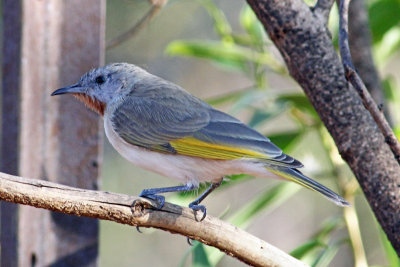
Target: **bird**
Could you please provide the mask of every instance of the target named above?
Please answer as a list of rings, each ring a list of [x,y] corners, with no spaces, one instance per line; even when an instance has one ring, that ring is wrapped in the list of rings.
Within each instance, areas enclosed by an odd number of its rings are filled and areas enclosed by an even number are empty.
[[[218,110],[171,82],[150,73],[134,64],[124,63],[112,63],[105,66],[93,69],[84,74],[77,83],[55,90],[51,95],[71,94],[104,118],[105,133],[110,143],[122,156],[135,165],[177,180],[183,185],[170,187],[145,189],[138,196],[157,201],[159,210],[164,206],[165,198],[161,193],[190,191],[198,188],[201,183],[210,183],[209,187],[194,201],[188,205],[196,213],[200,210],[203,214],[201,221],[206,217],[206,207],[200,204],[209,194],[219,186],[226,175],[247,174],[259,177],[285,179],[320,193],[338,206],[349,206],[348,202],[331,190],[303,174],[299,169],[304,166],[301,162],[286,154],[268,138],[232,116]]]

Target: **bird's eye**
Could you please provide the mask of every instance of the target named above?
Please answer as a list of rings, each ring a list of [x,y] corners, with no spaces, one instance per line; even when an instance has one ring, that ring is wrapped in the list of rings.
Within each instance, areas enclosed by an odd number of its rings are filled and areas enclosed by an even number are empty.
[[[102,85],[105,81],[105,77],[103,75],[99,75],[101,76],[97,76],[95,79],[95,82],[100,85],[101,83]]]

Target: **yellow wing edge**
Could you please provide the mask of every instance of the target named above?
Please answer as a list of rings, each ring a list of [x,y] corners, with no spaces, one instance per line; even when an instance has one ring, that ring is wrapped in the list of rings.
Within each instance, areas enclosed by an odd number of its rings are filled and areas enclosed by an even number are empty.
[[[234,159],[249,158],[264,159],[266,160],[270,158],[266,155],[252,150],[240,148],[236,148],[231,146],[210,143],[199,140],[193,137],[185,137],[185,138],[174,140],[169,142],[172,147],[180,154],[184,155],[197,157],[211,159],[230,160]]]

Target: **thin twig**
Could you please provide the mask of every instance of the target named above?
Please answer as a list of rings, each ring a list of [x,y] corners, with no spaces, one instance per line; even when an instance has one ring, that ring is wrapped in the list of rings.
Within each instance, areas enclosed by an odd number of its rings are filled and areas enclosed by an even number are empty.
[[[345,191],[343,192],[345,199],[352,205],[343,210],[343,215],[346,225],[353,250],[355,267],[367,267],[367,260],[361,236],[359,224],[359,220],[357,216],[355,202],[355,196],[356,192],[359,187],[356,179],[352,178],[349,182],[347,175],[343,171],[344,163],[337,150],[334,141],[330,137],[324,126],[319,127],[319,132],[324,145],[327,149],[329,162],[333,171],[333,173],[340,186]]]
[[[326,26],[327,22],[328,24],[329,16],[333,3],[336,1],[334,0],[318,0],[313,9],[314,14],[318,15],[323,21]]]
[[[0,172],[0,200],[32,206],[73,215],[90,217],[113,221],[119,223],[143,227],[151,227],[183,235],[219,249],[229,255],[235,257],[249,265],[258,266],[306,266],[305,264],[262,240],[230,224],[208,215],[203,221],[197,223],[192,209],[166,203],[162,209],[157,209],[158,204],[152,201],[143,198],[107,192],[80,189],[40,180],[13,176]]]
[[[348,27],[349,41],[349,45],[353,63],[356,68],[358,73],[375,102],[382,107],[386,119],[391,126],[393,126],[389,109],[385,102],[385,97],[383,91],[382,81],[376,67],[372,53],[372,36],[368,19],[368,13],[365,0],[352,0],[349,6],[348,14],[349,20]]]
[[[163,6],[164,5],[158,4],[153,4],[150,10],[130,29],[124,33],[109,41],[107,41],[106,45],[106,49],[111,49],[126,41],[131,38],[146,26],[161,10]]]
[[[339,47],[346,78],[356,90],[361,98],[365,107],[370,113],[384,136],[386,142],[389,146],[399,164],[400,164],[400,144],[383,114],[376,103],[375,103],[362,80],[356,71],[352,61],[348,39],[348,9],[350,0],[341,0],[339,8]]]
[[[349,235],[353,250],[355,263],[354,264],[355,267],[368,267],[365,251],[362,240],[360,229],[359,222],[356,211],[355,204],[355,193],[358,187],[358,183],[357,183],[356,179],[352,179],[344,188],[345,192],[345,196],[346,200],[348,200],[351,205],[348,209],[344,209],[343,212],[346,225],[347,226]],[[340,180],[344,180],[343,178]]]

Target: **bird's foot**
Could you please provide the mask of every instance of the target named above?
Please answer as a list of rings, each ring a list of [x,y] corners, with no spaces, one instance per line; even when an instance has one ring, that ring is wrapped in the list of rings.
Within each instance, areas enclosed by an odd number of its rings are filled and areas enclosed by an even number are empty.
[[[165,202],[165,197],[161,195],[158,195],[147,192],[147,190],[145,189],[138,195],[141,197],[142,197],[153,200],[157,201],[159,205],[156,208],[159,210],[164,206]]]
[[[200,222],[204,220],[206,216],[206,207],[203,205],[198,205],[194,203],[190,203],[192,204],[189,204],[189,208],[191,208],[195,213],[195,217],[196,221]],[[203,212],[203,215],[201,219],[199,220],[197,220],[197,216],[196,215],[199,210]],[[193,245],[192,241],[194,240],[188,237],[187,238],[187,242],[190,246],[194,246]]]
[[[189,208],[191,208],[195,213],[195,217],[196,221],[200,222],[204,220],[206,216],[206,207],[203,205],[199,205],[192,203],[190,205],[189,203]],[[197,215],[196,217],[197,211],[201,211],[203,214],[203,215],[200,220],[197,220]]]
[[[192,240],[194,240],[188,237],[187,238],[187,243],[191,246],[193,246]]]
[[[159,205],[155,208],[159,210],[164,206],[165,202],[165,197],[160,195],[150,194],[147,193],[146,190],[144,190],[138,195],[141,197],[142,197],[153,200],[157,201]],[[137,231],[140,233],[142,233],[139,226],[136,226]]]

